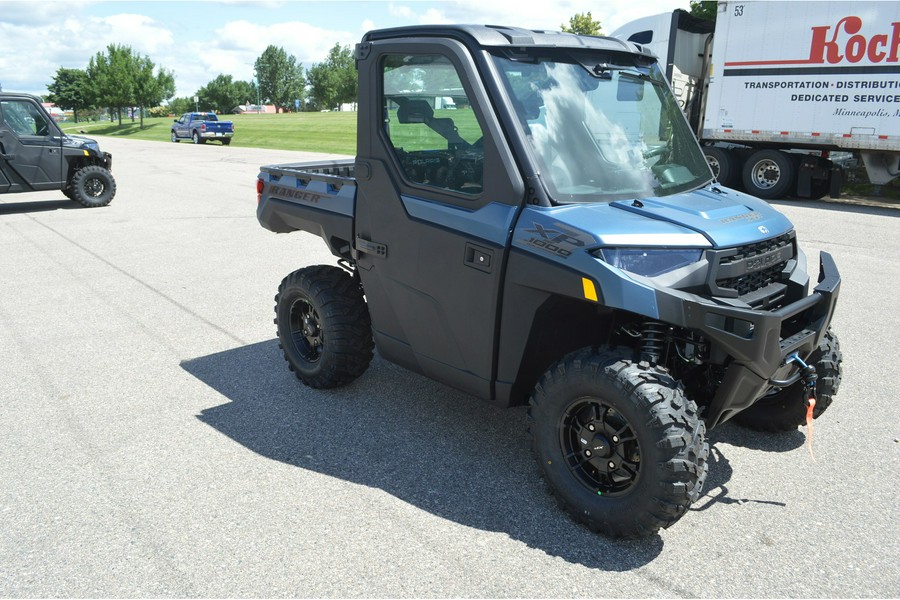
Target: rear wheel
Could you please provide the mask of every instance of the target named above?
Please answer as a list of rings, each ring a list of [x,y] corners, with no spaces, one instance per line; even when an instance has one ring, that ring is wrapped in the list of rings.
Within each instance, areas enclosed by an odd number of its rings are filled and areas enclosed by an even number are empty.
[[[194,144],[199,144],[206,143],[204,139],[200,137],[199,133],[195,131],[192,135],[192,140]]]
[[[725,149],[711,146],[707,146],[702,149],[715,178],[721,185],[732,188],[738,185],[740,178],[740,161],[735,153]]]
[[[738,424],[753,430],[774,432],[791,431],[806,423],[806,417],[808,396],[802,382],[798,382],[789,387],[775,390],[735,416],[734,421]],[[831,404],[840,386],[842,375],[842,356],[837,336],[829,329],[819,346],[810,356],[806,362],[816,367],[816,402],[813,415],[817,419]]]
[[[222,138],[222,140],[221,140],[223,145],[230,145],[231,141],[231,138]]]
[[[81,168],[75,173],[68,187],[72,199],[86,207],[100,207],[108,205],[116,194],[116,184],[110,172],[101,166],[90,165]]]
[[[282,281],[275,299],[276,326],[281,349],[290,368],[303,383],[313,388],[334,388],[349,383],[365,372],[373,355],[374,343],[372,338],[370,317],[359,281],[340,268],[329,266],[311,266],[293,272]]]
[[[575,519],[597,532],[613,537],[643,537],[674,524],[699,496],[707,473],[708,444],[705,440],[705,426],[694,402],[686,398],[681,387],[664,369],[633,361],[613,351],[600,352],[586,348],[570,354],[550,368],[541,378],[532,396],[528,416],[534,451],[545,479],[561,507]]]
[[[796,172],[795,164],[791,157],[783,152],[775,150],[761,150],[752,154],[744,165],[743,174],[743,181],[746,192],[763,199],[773,199],[787,197],[795,192]]]

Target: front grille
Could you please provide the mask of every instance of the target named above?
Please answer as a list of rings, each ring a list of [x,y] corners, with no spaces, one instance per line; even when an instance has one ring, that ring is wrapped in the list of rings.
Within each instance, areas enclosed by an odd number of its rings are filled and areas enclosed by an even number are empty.
[[[710,290],[714,296],[743,297],[754,293],[780,281],[787,262],[796,257],[795,234],[791,232],[768,240],[731,249],[710,252],[711,271]]]

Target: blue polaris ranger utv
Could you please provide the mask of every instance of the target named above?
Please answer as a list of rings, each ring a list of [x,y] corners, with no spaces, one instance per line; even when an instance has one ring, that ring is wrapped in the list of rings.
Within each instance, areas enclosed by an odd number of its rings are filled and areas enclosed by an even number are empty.
[[[320,235],[340,266],[309,266],[291,273],[281,282],[275,305],[277,331],[286,362],[304,384],[318,389],[348,384],[366,371],[375,347],[382,358],[504,407],[528,403],[528,425],[538,465],[562,508],[590,528],[613,537],[642,537],[674,524],[700,495],[707,471],[707,430],[730,419],[761,430],[789,430],[805,424],[811,396],[816,417],[828,407],[841,381],[841,354],[830,324],[841,280],[831,255],[820,253],[817,282],[812,282],[792,224],[765,202],[717,184],[653,55],[634,44],[613,39],[489,26],[424,26],[368,32],[355,50],[359,77],[358,150],[354,160],[263,166],[257,182],[259,222],[274,232],[304,231]]]

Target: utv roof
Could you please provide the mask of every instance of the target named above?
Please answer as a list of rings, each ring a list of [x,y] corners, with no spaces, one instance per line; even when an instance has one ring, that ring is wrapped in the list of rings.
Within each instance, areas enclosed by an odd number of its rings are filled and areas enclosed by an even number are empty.
[[[423,37],[435,37],[456,39],[471,47],[517,48],[538,47],[593,49],[633,53],[656,57],[653,53],[636,44],[615,38],[599,36],[586,36],[563,32],[542,30],[531,30],[522,28],[488,25],[460,25],[427,25],[390,28],[371,31],[364,35],[362,43],[400,38]]]
[[[0,91],[0,97],[7,98],[27,98],[32,99],[41,104],[42,99],[35,95],[27,93],[13,92],[6,92]]]

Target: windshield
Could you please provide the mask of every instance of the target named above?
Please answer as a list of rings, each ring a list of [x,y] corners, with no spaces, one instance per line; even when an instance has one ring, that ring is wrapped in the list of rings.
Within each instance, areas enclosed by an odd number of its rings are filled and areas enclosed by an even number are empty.
[[[538,56],[495,56],[494,60],[503,77],[517,115],[533,150],[550,194],[556,202],[592,202],[671,195],[700,187],[713,179],[708,166],[656,63],[640,64],[637,58],[622,54],[587,52],[545,52]]]

